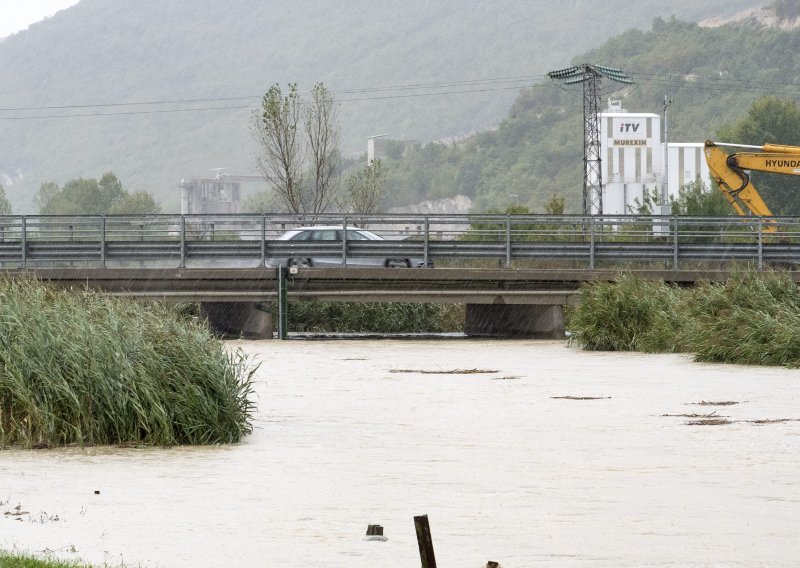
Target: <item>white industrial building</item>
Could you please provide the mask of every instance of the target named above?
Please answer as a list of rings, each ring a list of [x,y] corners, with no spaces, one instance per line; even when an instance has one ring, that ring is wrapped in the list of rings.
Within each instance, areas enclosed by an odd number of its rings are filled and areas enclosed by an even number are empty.
[[[639,205],[643,203],[646,195],[658,195],[663,202],[665,196],[663,190],[666,184],[668,196],[677,197],[680,188],[699,178],[710,184],[709,171],[702,153],[703,143],[668,143],[668,155],[666,155],[662,138],[662,119],[657,113],[635,113],[624,111],[618,101],[609,101],[609,110],[600,113],[600,125],[602,192],[602,214],[633,214],[638,212]],[[656,214],[668,212],[668,208],[653,210]]]

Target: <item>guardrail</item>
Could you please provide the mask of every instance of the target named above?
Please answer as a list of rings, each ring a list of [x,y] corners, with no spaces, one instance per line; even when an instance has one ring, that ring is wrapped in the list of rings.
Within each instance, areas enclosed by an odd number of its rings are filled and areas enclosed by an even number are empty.
[[[313,219],[281,214],[241,215],[61,216],[0,216],[0,264],[3,268],[70,267],[265,267],[275,260],[291,257],[320,257],[345,266],[360,258],[420,258],[425,265],[456,266],[466,261],[491,260],[498,266],[509,268],[545,263],[568,267],[593,269],[621,263],[657,263],[664,269],[678,270],[694,263],[748,263],[760,269],[769,264],[791,264],[800,262],[800,218],[623,216],[541,215],[378,215],[372,216],[320,215]],[[385,239],[376,241],[344,239],[335,241],[291,241],[278,239],[286,230],[309,225],[368,228]],[[774,232],[764,231],[766,225],[779,228]]]

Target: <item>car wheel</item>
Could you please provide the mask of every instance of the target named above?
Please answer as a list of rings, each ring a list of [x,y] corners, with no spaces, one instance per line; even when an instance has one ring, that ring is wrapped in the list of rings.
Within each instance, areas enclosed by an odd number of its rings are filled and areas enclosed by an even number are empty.
[[[289,258],[287,264],[288,267],[292,267],[307,268],[312,267],[312,262],[310,258]]]
[[[406,259],[387,259],[385,263],[385,267],[390,268],[410,268],[410,262]]]

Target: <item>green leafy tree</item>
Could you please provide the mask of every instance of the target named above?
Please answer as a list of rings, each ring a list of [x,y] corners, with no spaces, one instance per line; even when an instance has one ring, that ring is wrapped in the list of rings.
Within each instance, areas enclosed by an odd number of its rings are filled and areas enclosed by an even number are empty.
[[[347,209],[354,213],[362,215],[371,215],[379,212],[385,191],[385,172],[381,160],[375,160],[370,164],[363,167],[346,179],[346,185],[348,198]]]
[[[552,194],[549,200],[545,205],[545,213],[551,215],[563,215],[565,210],[566,198],[555,194]]]
[[[42,184],[34,197],[34,204],[38,212],[42,214],[50,214],[48,213],[52,208],[52,203],[56,200],[61,188],[55,182],[46,182]]]
[[[671,197],[671,205],[672,213],[676,215],[707,216],[728,216],[733,214],[733,209],[721,191],[716,188],[710,188],[700,178],[686,184],[679,189],[678,197]]]
[[[459,236],[459,240],[470,241],[506,241],[507,224],[505,217],[493,222],[481,219],[471,223],[468,231]],[[514,215],[527,215],[532,213],[527,206],[515,204],[507,207],[505,210],[493,209],[486,211],[486,214],[499,216]],[[531,234],[535,228],[534,224],[524,224],[514,223],[512,227],[513,231],[520,234]],[[525,237],[520,238],[518,234],[514,239],[521,240],[530,240]]]
[[[720,129],[717,136],[718,140],[730,143],[757,145],[771,143],[800,146],[800,110],[794,101],[769,96],[760,99],[753,103],[745,117]],[[785,215],[800,215],[800,182],[797,177],[753,171],[750,179],[774,214]]]
[[[140,192],[130,195],[125,191],[119,179],[111,172],[107,172],[98,180],[91,178],[81,178],[69,181],[61,189],[57,184],[50,182],[42,184],[33,201],[41,215],[97,215],[113,213],[147,214],[160,212],[160,208],[149,193]]]
[[[12,215],[12,208],[10,203],[7,198],[4,187],[0,183],[0,215]]]
[[[634,198],[633,204],[627,206],[628,213],[634,215],[639,215],[648,216],[653,215],[655,210],[659,208],[661,204],[661,198],[659,190],[655,188],[644,191],[642,199]]]
[[[318,83],[311,89],[310,102],[305,108],[304,121],[308,151],[310,172],[308,176],[309,184],[307,195],[308,203],[306,207],[313,214],[324,212],[330,208],[336,197],[339,182],[338,167],[339,163],[340,131],[337,115],[337,109],[333,95],[323,83]]]
[[[302,113],[300,96],[296,84],[289,84],[287,95],[283,94],[279,85],[275,84],[269,88],[262,99],[262,104],[257,114],[253,129],[254,136],[259,146],[257,165],[262,174],[288,210],[295,213],[304,213],[303,187],[305,183],[303,176],[304,150],[299,129]]]
[[[162,212],[161,206],[158,204],[150,193],[145,191],[140,191],[132,194],[125,194],[123,198],[112,206],[108,213],[114,214],[141,215],[158,214]]]
[[[327,211],[334,204],[339,182],[340,129],[333,94],[321,83],[317,83],[310,93],[310,100],[306,103],[302,99],[295,83],[289,85],[286,95],[277,84],[269,88],[255,117],[253,133],[259,147],[257,166],[288,212],[306,215],[315,215]]]

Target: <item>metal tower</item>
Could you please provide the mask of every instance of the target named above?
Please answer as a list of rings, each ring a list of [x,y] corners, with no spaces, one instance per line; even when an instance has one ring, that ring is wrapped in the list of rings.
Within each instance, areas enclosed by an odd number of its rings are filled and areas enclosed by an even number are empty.
[[[584,214],[590,215],[602,213],[602,181],[600,147],[600,134],[599,111],[601,88],[601,79],[604,77],[616,83],[625,84],[633,84],[633,80],[625,73],[619,69],[590,64],[583,64],[553,71],[547,74],[550,78],[568,86],[581,84],[583,88],[584,158],[584,181],[583,192]]]

